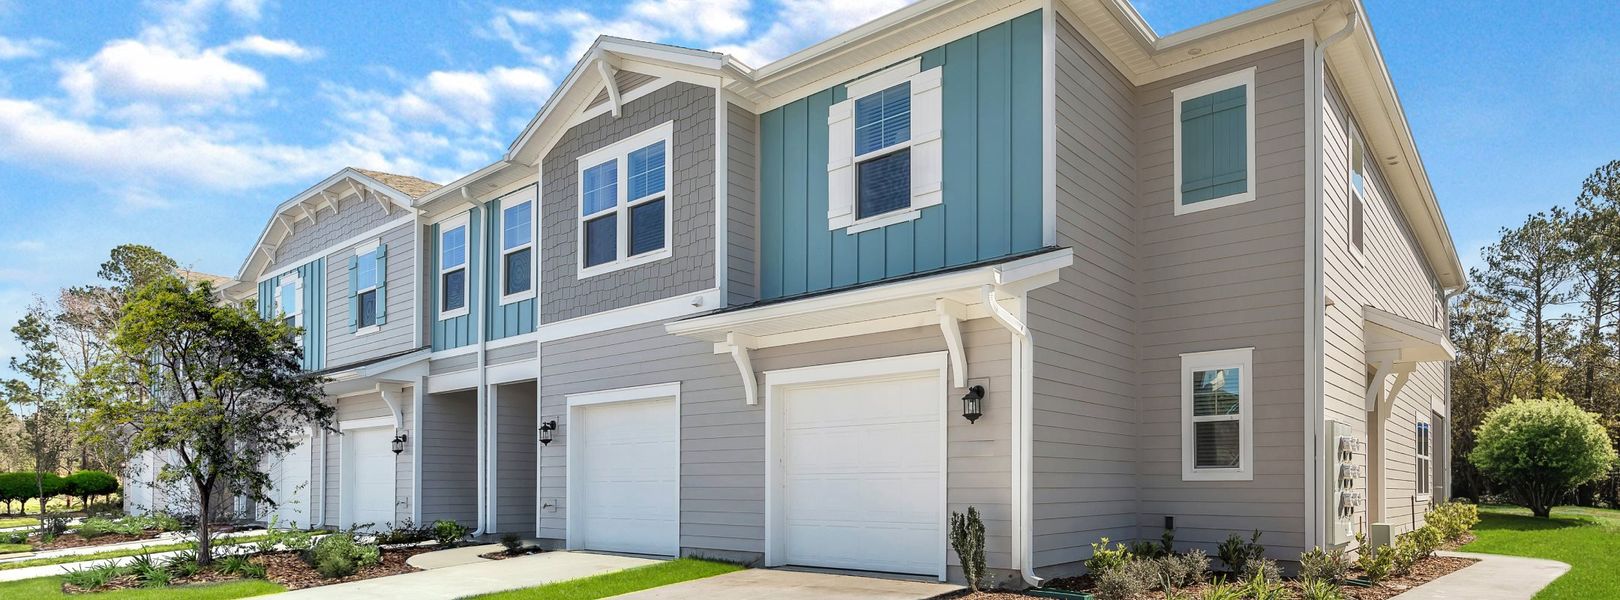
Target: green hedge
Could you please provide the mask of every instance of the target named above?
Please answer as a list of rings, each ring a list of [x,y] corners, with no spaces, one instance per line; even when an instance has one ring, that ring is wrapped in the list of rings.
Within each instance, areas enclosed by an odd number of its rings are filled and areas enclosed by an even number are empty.
[[[40,484],[34,472],[14,472],[10,473],[0,473],[0,500],[6,507],[7,512],[12,512],[14,504],[24,506],[29,499],[40,499],[43,507],[44,500],[67,493],[69,489],[68,479],[52,473],[44,473],[43,480],[44,495],[40,495]]]

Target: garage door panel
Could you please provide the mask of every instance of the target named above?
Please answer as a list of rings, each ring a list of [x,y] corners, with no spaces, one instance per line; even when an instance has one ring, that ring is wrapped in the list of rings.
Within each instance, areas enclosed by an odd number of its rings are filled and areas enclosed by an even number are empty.
[[[348,524],[372,524],[374,529],[380,529],[395,520],[394,457],[391,450],[392,428],[387,427],[344,430],[346,459],[343,466],[351,470],[344,478],[350,487],[343,492],[343,500],[349,510],[347,516]]]
[[[679,527],[678,500],[678,405],[672,399],[592,405],[579,408],[577,424],[579,436],[576,481],[581,546],[588,549],[653,554],[674,554]]]
[[[900,377],[790,388],[782,396],[783,509],[785,561],[791,564],[912,573],[937,573],[940,542],[941,433],[939,381],[937,372]]]

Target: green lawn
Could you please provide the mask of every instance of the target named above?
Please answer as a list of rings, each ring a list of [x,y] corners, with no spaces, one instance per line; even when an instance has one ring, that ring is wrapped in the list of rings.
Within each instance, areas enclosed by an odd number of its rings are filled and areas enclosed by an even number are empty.
[[[32,527],[38,525],[38,519],[31,517],[0,517],[0,528],[27,527]]]
[[[1572,570],[1535,596],[1537,600],[1568,600],[1595,598],[1620,598],[1620,511],[1574,507],[1555,508],[1550,519],[1534,518],[1527,509],[1499,506],[1481,506],[1481,522],[1473,531],[1479,538],[1461,549],[1465,551],[1553,559],[1570,564]]]
[[[0,543],[0,554],[27,552],[33,549],[29,544],[14,544]]]
[[[286,591],[281,585],[261,580],[245,580],[211,584],[205,584],[148,589],[111,591],[88,594],[67,595],[62,592],[62,577],[43,577],[16,581],[0,583],[0,597],[9,600],[31,600],[77,598],[83,599],[152,600],[221,600],[264,595]]]
[[[87,554],[70,555],[31,559],[0,564],[0,571],[19,568],[79,562],[133,556],[145,553],[158,553],[192,548],[194,544],[190,542],[176,542],[176,543],[148,546],[137,548],[124,548]],[[249,543],[265,539],[267,535],[256,535],[232,538],[233,544]],[[216,543],[215,548],[221,548],[220,544]]]
[[[565,581],[534,587],[471,597],[481,600],[593,600],[736,571],[744,568],[734,564],[686,558],[583,578]]]

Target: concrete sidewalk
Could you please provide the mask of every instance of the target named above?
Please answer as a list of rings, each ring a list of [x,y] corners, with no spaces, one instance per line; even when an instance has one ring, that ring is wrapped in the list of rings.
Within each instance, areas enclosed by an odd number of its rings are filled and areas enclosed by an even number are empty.
[[[422,600],[449,600],[473,595],[517,589],[612,572],[661,562],[657,560],[591,553],[558,551],[501,560],[482,560],[476,563],[448,566],[431,570],[287,592],[276,597],[302,600],[321,599],[384,598]]]
[[[753,600],[763,598],[774,600],[921,600],[960,590],[961,586],[925,581],[871,577],[779,569],[748,569],[711,577],[615,596],[614,600],[656,600],[679,599],[724,600]]]
[[[1541,590],[1570,570],[1570,566],[1564,563],[1550,560],[1486,554],[1451,552],[1438,552],[1439,555],[1477,559],[1478,563],[1447,575],[1394,597],[1399,600],[1530,600]]]

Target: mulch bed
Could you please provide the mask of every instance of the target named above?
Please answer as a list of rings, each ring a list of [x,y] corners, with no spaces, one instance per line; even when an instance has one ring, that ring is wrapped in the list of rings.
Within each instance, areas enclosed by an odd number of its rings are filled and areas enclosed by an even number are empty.
[[[501,560],[542,553],[546,550],[534,547],[526,547],[520,549],[514,553],[508,553],[505,549],[479,555],[480,558],[491,560]]]
[[[356,574],[341,578],[324,578],[310,566],[295,552],[278,552],[253,556],[249,561],[265,566],[267,571],[267,579],[292,590],[335,584],[413,572],[421,570],[406,564],[407,559],[414,555],[436,550],[432,547],[408,547],[395,549],[383,549],[380,564],[361,568]]]
[[[1371,587],[1348,585],[1340,587],[1346,599],[1354,600],[1385,600],[1478,562],[1472,559],[1435,556],[1417,563],[1407,575],[1391,578]],[[999,590],[974,593],[964,590],[935,597],[939,599],[962,600],[1025,600],[1034,596],[1018,592]],[[1047,587],[1065,590],[1090,591],[1094,586],[1089,576],[1053,579],[1047,583]],[[1199,597],[1211,586],[1205,584],[1179,589],[1194,598]],[[1163,599],[1165,594],[1156,591],[1145,595],[1136,596],[1138,600]],[[1288,585],[1293,597],[1298,597],[1299,583],[1291,580]],[[1362,573],[1353,570],[1352,577],[1361,577]],[[1471,541],[1470,537],[1457,545]]]

